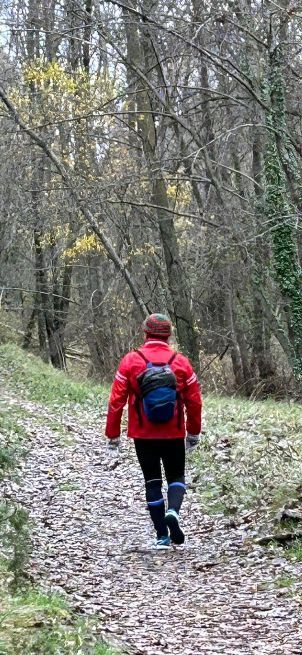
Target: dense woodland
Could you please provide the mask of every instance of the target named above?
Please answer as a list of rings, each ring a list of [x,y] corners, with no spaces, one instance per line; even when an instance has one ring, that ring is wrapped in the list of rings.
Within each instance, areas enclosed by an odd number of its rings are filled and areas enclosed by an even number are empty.
[[[39,349],[42,359],[65,369],[67,355],[86,356],[89,375],[101,380],[111,375],[121,354],[138,342],[142,318],[151,311],[166,311],[174,321],[177,344],[202,369],[223,354],[234,386],[246,395],[274,392],[285,378],[298,386],[302,376],[301,228],[302,119],[302,10],[299,3],[288,0],[177,0],[2,0],[1,6],[0,68],[0,219],[1,245],[0,264],[1,322],[16,321],[25,348]]]

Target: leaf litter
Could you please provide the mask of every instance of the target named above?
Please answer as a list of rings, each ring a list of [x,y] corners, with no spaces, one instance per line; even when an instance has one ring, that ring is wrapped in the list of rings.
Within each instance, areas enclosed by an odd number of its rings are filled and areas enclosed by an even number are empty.
[[[33,521],[33,551],[30,563],[30,573],[42,588],[65,594],[76,610],[97,619],[96,630],[100,636],[125,652],[140,655],[297,655],[302,654],[301,585],[295,585],[292,592],[275,585],[281,574],[296,580],[301,579],[302,564],[291,562],[254,542],[222,515],[202,515],[194,484],[188,490],[183,509],[183,524],[188,538],[185,546],[160,552],[151,549],[153,535],[145,506],[143,481],[135,459],[132,444],[124,440],[122,453],[118,463],[109,458],[102,432],[103,426],[96,412],[78,407],[61,412],[62,436],[51,429],[53,410],[3,392],[7,402],[17,404],[31,414],[31,419],[26,418],[26,427],[30,435],[31,449],[23,466],[21,483],[6,490],[27,508]],[[193,482],[199,474],[189,464],[189,477]]]

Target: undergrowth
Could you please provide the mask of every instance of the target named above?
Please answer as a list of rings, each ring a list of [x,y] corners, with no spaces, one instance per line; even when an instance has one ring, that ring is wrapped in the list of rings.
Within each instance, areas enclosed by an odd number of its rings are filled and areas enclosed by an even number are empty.
[[[300,539],[296,539],[293,543],[289,545],[286,551],[287,556],[291,559],[293,559],[299,562],[302,562],[302,540]]]
[[[35,589],[20,591],[12,595],[4,591],[0,593],[1,612],[0,625],[0,655],[117,655],[117,652],[98,640],[96,620],[90,617],[83,617],[76,615],[62,596],[55,594],[47,594]]]
[[[255,523],[266,525],[277,520],[278,511],[284,506],[291,507],[302,507],[302,407],[291,403],[278,403],[271,401],[253,402],[235,398],[224,398],[206,397],[205,404],[206,425],[201,447],[195,458],[197,469],[197,489],[204,512],[209,513],[222,513],[236,518],[245,515],[247,523],[251,522],[251,527],[255,527]]]
[[[0,376],[5,384],[15,391],[20,393],[31,400],[47,404],[51,404],[59,406],[63,404],[74,403],[81,405],[101,406],[109,391],[105,387],[88,382],[76,382],[65,373],[55,369],[50,365],[44,363],[37,357],[25,351],[13,344],[0,345]]]

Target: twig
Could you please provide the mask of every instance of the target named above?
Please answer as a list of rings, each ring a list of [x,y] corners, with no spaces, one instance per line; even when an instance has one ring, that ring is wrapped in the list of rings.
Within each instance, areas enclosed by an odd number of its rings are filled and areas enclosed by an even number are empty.
[[[298,531],[294,533],[290,532],[278,534],[273,534],[264,536],[256,539],[255,542],[260,545],[266,545],[270,543],[275,541],[279,543],[286,543],[292,541],[296,539],[301,539],[302,537],[302,531]]]
[[[218,357],[220,361],[221,361],[227,352],[230,346],[230,344],[227,344],[222,352],[215,355],[205,367],[201,370],[200,374],[202,375],[212,364]]]

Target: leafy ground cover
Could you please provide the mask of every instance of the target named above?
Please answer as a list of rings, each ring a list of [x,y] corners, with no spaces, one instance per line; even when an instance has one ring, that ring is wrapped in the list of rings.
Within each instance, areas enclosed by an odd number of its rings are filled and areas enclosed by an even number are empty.
[[[301,652],[302,635],[300,618],[302,602],[301,567],[301,541],[295,537],[299,532],[301,464],[301,409],[298,405],[250,402],[234,398],[205,397],[205,432],[199,451],[190,457],[188,471],[189,487],[183,515],[188,541],[184,549],[172,550],[164,555],[151,551],[151,531],[146,515],[142,482],[130,443],[124,444],[120,461],[109,460],[102,434],[108,389],[72,380],[12,346],[0,347],[0,378],[3,406],[1,415],[2,489],[8,507],[23,510],[7,528],[12,540],[6,542],[0,577],[1,586],[0,655],[109,655],[107,641],[123,651],[140,655],[193,655],[197,653],[233,655],[293,655]],[[265,547],[258,543],[259,536],[289,532],[292,539],[282,547],[272,538]],[[32,553],[27,552],[28,536],[32,545]]]
[[[61,594],[43,591],[31,579],[28,563],[31,549],[31,530],[33,526],[26,509],[15,500],[15,491],[22,482],[22,472],[25,459],[32,449],[37,432],[51,429],[65,443],[68,432],[61,423],[60,417],[52,414],[38,415],[32,408],[26,408],[18,403],[8,403],[6,398],[2,397],[0,407],[0,483],[2,491],[0,505],[0,549],[2,554],[0,564],[0,655],[116,655],[116,651],[97,639],[95,618],[79,616]],[[46,404],[57,403],[61,397],[63,405],[72,401],[77,404],[90,402],[93,407],[100,399],[100,391],[74,382],[43,365],[35,358],[25,354],[13,345],[0,348],[1,378],[12,388],[20,391],[24,397],[37,397]],[[33,431],[33,420],[36,427]]]

